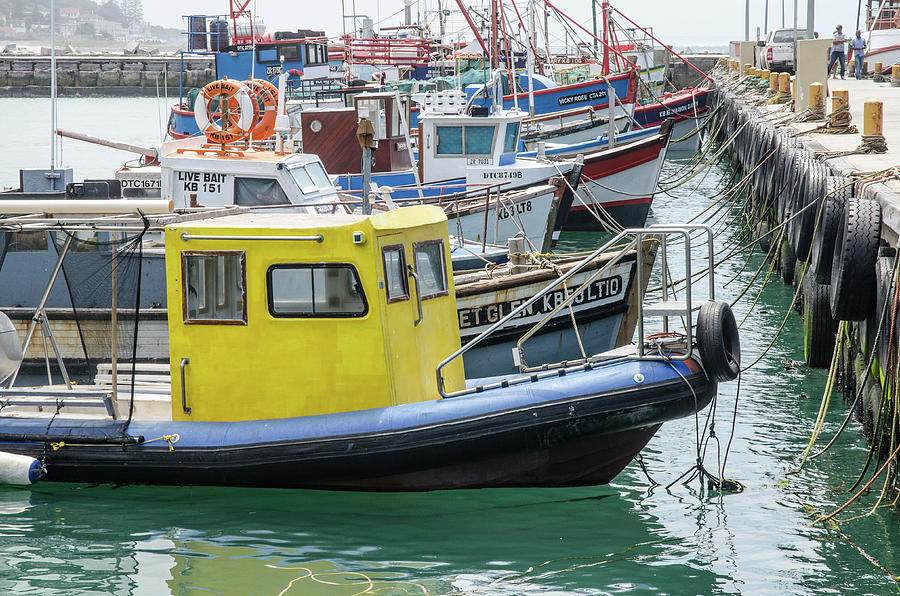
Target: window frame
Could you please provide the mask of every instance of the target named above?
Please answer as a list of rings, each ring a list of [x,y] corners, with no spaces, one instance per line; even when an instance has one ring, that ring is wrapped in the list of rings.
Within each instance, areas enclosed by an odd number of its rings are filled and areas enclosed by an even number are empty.
[[[345,262],[325,263],[312,263],[282,262],[270,265],[266,271],[266,295],[267,309],[270,316],[277,319],[341,319],[366,317],[369,313],[369,304],[358,270],[354,264]],[[272,286],[272,272],[277,269],[328,269],[330,268],[349,268],[352,272],[358,287],[362,290],[361,295],[364,309],[359,313],[325,313],[319,314],[314,312],[310,314],[284,313],[275,313]],[[315,286],[313,285],[311,295],[313,304],[315,304]]]
[[[403,244],[393,244],[381,247],[382,260],[385,282],[385,296],[388,304],[411,300],[410,292],[405,253],[405,248]],[[392,298],[389,293],[388,272],[385,256],[387,252],[397,250],[400,252],[404,295],[398,296]]]
[[[187,250],[181,251],[182,279],[182,306],[183,324],[194,324],[207,325],[212,324],[248,326],[247,283],[246,252],[242,250]],[[187,258],[193,256],[240,256],[241,281],[242,319],[189,319],[187,300],[189,292],[188,283],[189,279],[187,262]],[[217,296],[206,296],[207,311],[211,304],[211,300],[217,301]]]
[[[464,125],[460,124],[451,124],[436,124],[434,127],[435,142],[434,143],[434,154],[435,158],[461,158],[465,156],[465,136]],[[439,152],[440,138],[440,128],[460,128],[460,152],[456,153],[443,153]]]
[[[515,152],[518,146],[520,122],[508,122],[504,131],[504,144],[502,153],[505,154]],[[515,132],[512,139],[512,147],[507,150],[507,140],[509,140],[509,135],[511,127],[515,127]]]
[[[432,245],[440,245],[439,253],[441,258],[441,268],[444,290],[440,292],[424,295],[420,295],[420,299],[423,301],[444,296],[449,296],[449,281],[447,271],[447,267],[445,251],[443,244],[443,239],[432,239],[413,243],[413,251],[414,269],[417,274],[419,273],[418,267],[418,263],[416,259],[416,250],[421,247]],[[417,285],[417,291],[419,286]]]
[[[498,124],[468,124],[463,126],[463,156],[482,157],[493,156],[498,136]],[[467,149],[467,142],[468,130],[470,128],[488,128],[492,129],[492,133],[491,142],[487,152],[481,153],[469,152]]]

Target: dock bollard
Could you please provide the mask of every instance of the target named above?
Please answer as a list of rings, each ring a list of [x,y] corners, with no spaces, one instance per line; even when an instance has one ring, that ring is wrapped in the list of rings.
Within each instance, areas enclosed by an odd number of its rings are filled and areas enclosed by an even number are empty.
[[[791,93],[791,82],[790,75],[785,72],[778,74],[778,84],[777,88],[780,93],[787,95]]]
[[[873,79],[876,82],[884,82],[883,71],[883,66],[882,62],[875,62],[875,71]]]
[[[892,65],[891,74],[891,86],[896,87],[900,86],[900,65]]]
[[[778,74],[780,73],[774,72],[770,72],[769,79],[769,90],[770,94],[775,94],[778,90]]]
[[[750,74],[750,70],[752,69],[752,65],[748,64],[745,64],[743,70],[744,77]]]
[[[828,128],[837,131],[845,131],[849,129],[851,120],[849,98],[849,92],[845,89],[835,89],[832,94],[832,100],[831,121]]]
[[[824,119],[825,115],[824,90],[824,85],[820,83],[811,83],[809,91],[809,110],[815,118],[819,120]]]
[[[862,70],[863,72],[863,76],[866,77],[868,76],[868,62],[866,61],[864,61]]]
[[[883,104],[881,100],[873,99],[864,101],[863,130],[861,149],[876,153],[885,153],[887,150],[885,139],[883,135]]]

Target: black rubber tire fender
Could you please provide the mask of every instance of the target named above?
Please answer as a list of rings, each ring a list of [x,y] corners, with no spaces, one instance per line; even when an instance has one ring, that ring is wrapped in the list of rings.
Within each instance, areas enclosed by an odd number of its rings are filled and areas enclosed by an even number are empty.
[[[823,209],[821,220],[816,231],[811,260],[816,281],[823,284],[831,284],[831,270],[834,252],[834,244],[838,231],[838,227],[843,224],[844,207],[847,200],[851,198],[852,187],[844,187],[850,180],[842,176],[835,176],[827,178],[826,189],[828,193]]]
[[[767,255],[771,247],[773,234],[772,234],[769,222],[764,220],[758,223],[756,227],[756,233],[758,240],[758,248]]]
[[[835,239],[831,276],[830,297],[832,315],[835,320],[858,321],[865,319],[873,307],[874,298],[875,268],[881,232],[881,208],[877,201],[866,199],[852,199],[847,201],[842,225],[838,226],[838,233]]]
[[[830,307],[829,285],[819,283],[808,273],[804,280],[803,318],[804,324],[804,355],[807,365],[813,368],[828,368],[832,361],[838,324],[832,317]]]
[[[703,366],[709,378],[717,382],[723,382],[735,379],[740,372],[741,351],[738,328],[732,311],[728,303],[723,301],[710,301],[702,304],[697,317],[696,338],[697,346]]]
[[[807,163],[807,177],[805,191],[802,200],[804,210],[794,222],[794,247],[798,260],[805,262],[809,261],[817,221],[819,214],[819,207],[826,192],[826,170],[820,162]]]
[[[780,252],[779,262],[781,278],[782,282],[786,285],[793,285],[794,275],[796,265],[796,258],[787,240],[783,240]]]
[[[895,260],[894,256],[878,256],[876,263],[875,299],[874,318],[876,323],[881,322],[878,344],[875,348],[877,349],[877,355],[881,369],[885,372],[890,346],[896,353],[897,347],[896,340],[891,337],[895,336],[897,324],[895,306],[893,302],[893,288],[892,279]],[[894,329],[892,329],[892,316],[894,320]],[[884,312],[884,316],[882,320],[882,312]]]

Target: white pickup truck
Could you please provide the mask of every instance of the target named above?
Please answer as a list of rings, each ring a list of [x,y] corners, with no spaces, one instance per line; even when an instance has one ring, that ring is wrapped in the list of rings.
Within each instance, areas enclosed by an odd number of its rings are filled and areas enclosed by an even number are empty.
[[[790,28],[771,30],[761,48],[760,57],[761,68],[779,72],[794,72],[794,29]],[[796,39],[801,40],[806,39],[806,29],[796,29]]]

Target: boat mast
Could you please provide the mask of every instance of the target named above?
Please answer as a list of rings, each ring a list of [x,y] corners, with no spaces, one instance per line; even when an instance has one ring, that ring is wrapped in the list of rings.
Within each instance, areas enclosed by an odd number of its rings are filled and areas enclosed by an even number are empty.
[[[602,14],[603,38],[602,37],[603,47],[603,56],[602,71],[604,75],[609,75],[610,71],[609,64],[609,39],[608,32],[609,24],[608,20],[609,10],[609,2],[604,0],[601,6]],[[595,37],[595,45],[596,43],[596,35]]]
[[[497,48],[498,41],[497,28],[497,0],[491,0],[491,31],[490,42],[491,46],[490,59],[490,65],[492,70],[496,68],[498,63]]]
[[[56,188],[55,182],[52,176],[55,172],[56,162],[55,147],[56,139],[57,117],[57,72],[55,42],[55,0],[51,0],[50,7],[50,32],[51,54],[51,86],[50,90],[51,108],[50,172],[51,174],[50,182],[52,190]]]
[[[533,33],[535,28],[534,9],[534,4],[535,0],[529,0],[528,9],[529,29],[527,33],[527,39],[528,43],[527,54],[528,58],[527,63],[528,90],[529,116],[534,117],[534,85],[533,81],[534,61],[534,46],[532,42],[533,38]]]

